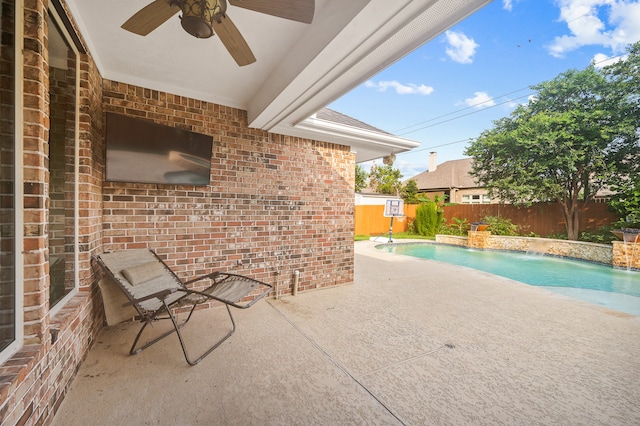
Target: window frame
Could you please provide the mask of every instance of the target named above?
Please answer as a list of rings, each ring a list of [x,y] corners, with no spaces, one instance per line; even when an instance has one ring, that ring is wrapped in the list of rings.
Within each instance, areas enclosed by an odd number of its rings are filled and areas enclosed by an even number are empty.
[[[22,147],[23,133],[23,58],[22,47],[24,38],[23,27],[23,0],[14,0],[14,85],[14,219],[15,234],[14,243],[14,287],[15,291],[14,310],[14,341],[0,352],[0,364],[4,363],[23,346],[24,331],[23,308],[24,289],[23,284],[23,261],[22,254],[24,245],[23,236],[23,151]]]
[[[461,204],[490,204],[491,200],[488,194],[465,194],[461,196]],[[476,197],[478,198],[473,198]]]
[[[74,91],[75,95],[74,110],[75,117],[74,124],[74,201],[73,212],[74,216],[73,220],[74,226],[74,288],[59,300],[58,300],[54,306],[49,306],[51,316],[55,316],[79,291],[79,184],[79,136],[80,126],[79,122],[80,112],[79,97],[80,87],[80,53],[73,38],[69,33],[65,24],[59,13],[51,2],[48,10],[50,18],[54,21],[57,27],[68,46],[74,53],[76,58],[75,65],[75,87]]]

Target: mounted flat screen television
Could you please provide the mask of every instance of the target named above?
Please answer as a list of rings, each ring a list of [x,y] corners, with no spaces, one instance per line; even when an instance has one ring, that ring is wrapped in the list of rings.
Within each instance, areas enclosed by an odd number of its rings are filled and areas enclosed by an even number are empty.
[[[177,128],[157,124],[150,121],[107,112],[106,123],[106,181],[166,184],[209,185],[213,137]]]

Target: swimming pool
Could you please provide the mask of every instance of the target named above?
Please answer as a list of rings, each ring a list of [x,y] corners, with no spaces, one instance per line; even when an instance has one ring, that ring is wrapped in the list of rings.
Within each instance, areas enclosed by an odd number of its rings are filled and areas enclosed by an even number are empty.
[[[624,312],[640,316],[640,272],[615,269],[604,265],[549,256],[529,255],[525,253],[481,250],[472,250],[460,247],[430,243],[409,243],[407,244],[387,244],[378,246],[379,249],[393,253],[434,260],[467,267],[491,273],[535,286],[543,286],[555,292]]]

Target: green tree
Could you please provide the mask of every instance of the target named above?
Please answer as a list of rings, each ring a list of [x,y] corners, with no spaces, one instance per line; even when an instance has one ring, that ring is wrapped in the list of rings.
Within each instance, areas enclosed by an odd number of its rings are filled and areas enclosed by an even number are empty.
[[[418,202],[417,196],[418,192],[418,186],[414,179],[409,179],[402,188],[402,198],[406,204],[417,204]]]
[[[556,201],[561,205],[569,240],[576,240],[579,235],[579,214],[597,191],[615,182],[628,182],[640,159],[637,130],[640,126],[640,115],[628,116],[634,96],[623,96],[620,86],[604,71],[591,66],[583,70],[570,70],[549,81],[532,87],[539,93],[528,104],[519,106],[510,116],[495,121],[493,128],[485,131],[467,148],[466,153],[474,158],[471,174],[489,189],[490,195],[515,204],[529,205],[537,201]],[[636,94],[640,92],[638,85],[627,84],[626,89]],[[617,80],[630,82],[623,71]]]
[[[401,194],[402,186],[401,180],[402,176],[399,169],[395,169],[390,165],[378,166],[374,164],[371,169],[369,176],[370,186],[376,190],[379,193],[399,196]]]
[[[637,42],[628,49],[628,57],[623,61],[619,61],[602,69],[612,85],[611,90],[614,101],[623,106],[619,110],[618,121],[627,121],[627,133],[621,136],[627,140],[627,145],[632,147],[638,143],[638,127],[637,119],[640,115],[640,42]],[[619,176],[608,184],[614,194],[610,205],[619,216],[633,226],[640,226],[640,161],[630,153],[627,162],[631,170],[630,174]]]
[[[621,192],[617,192],[612,198],[610,205],[613,210],[626,222],[626,226],[633,227],[640,227],[640,181],[636,178],[634,182],[629,182],[628,188],[624,188]]]
[[[368,183],[369,174],[358,164],[356,164],[355,169],[355,192],[360,192],[367,187]]]

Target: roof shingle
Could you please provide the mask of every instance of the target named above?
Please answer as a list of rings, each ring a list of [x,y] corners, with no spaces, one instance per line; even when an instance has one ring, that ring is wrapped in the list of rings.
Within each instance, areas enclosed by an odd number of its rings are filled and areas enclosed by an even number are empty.
[[[473,177],[469,174],[472,168],[472,158],[467,158],[463,159],[447,161],[437,166],[436,170],[432,172],[425,171],[409,179],[416,181],[419,190],[435,190],[455,188],[474,188],[478,187]]]
[[[327,108],[323,108],[316,113],[316,117],[319,119],[329,121],[340,124],[353,127],[383,134],[392,135],[385,131],[370,125],[354,118],[338,112],[334,110]]]

